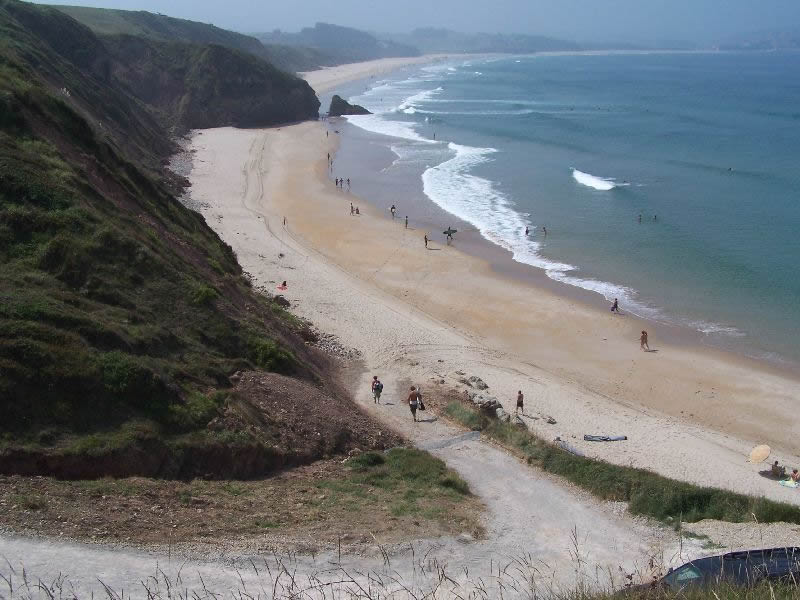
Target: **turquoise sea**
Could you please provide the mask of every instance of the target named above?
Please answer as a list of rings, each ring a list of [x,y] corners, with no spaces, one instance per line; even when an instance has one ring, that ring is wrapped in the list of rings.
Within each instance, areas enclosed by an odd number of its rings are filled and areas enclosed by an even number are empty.
[[[374,134],[393,154],[392,167],[419,174],[427,199],[477,229],[484,238],[512,252],[514,260],[545,271],[551,279],[595,292],[609,301],[618,297],[623,310],[657,321],[698,330],[709,343],[779,362],[800,359],[800,53],[620,54],[533,56],[456,60],[406,71],[360,88],[350,98],[376,114],[349,118],[349,122]]]

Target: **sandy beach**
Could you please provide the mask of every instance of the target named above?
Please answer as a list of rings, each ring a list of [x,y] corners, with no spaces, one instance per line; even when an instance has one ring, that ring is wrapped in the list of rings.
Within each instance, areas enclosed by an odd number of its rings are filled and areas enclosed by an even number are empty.
[[[424,246],[423,232],[405,228],[402,219],[372,208],[349,192],[336,189],[327,170],[326,153],[336,154],[336,123],[311,122],[272,130],[217,129],[200,132],[193,140],[196,161],[191,194],[220,236],[234,247],[244,268],[262,283],[287,280],[295,311],[362,352],[369,370],[395,373],[420,382],[436,374],[455,380],[458,369],[483,377],[497,397],[509,407],[518,389],[525,391],[527,412],[553,415],[558,424],[549,426],[541,419],[527,418],[528,426],[546,439],[565,438],[592,456],[651,469],[668,476],[800,504],[800,494],[758,475],[759,467],[745,462],[750,449],[759,442],[772,445],[774,459],[800,467],[797,433],[800,423],[795,404],[800,387],[797,380],[759,363],[705,347],[670,346],[651,336],[651,353],[639,350],[639,331],[648,326],[632,316],[621,317],[499,274],[483,261],[437,242]],[[321,89],[403,64],[401,58],[333,68],[307,75],[310,84]],[[584,434],[628,435],[628,442],[599,444],[582,441]],[[298,248],[278,260],[276,249],[290,242]],[[397,314],[413,317],[413,326],[397,323]],[[349,216],[350,201],[359,206],[361,215]]]
[[[635,318],[617,316],[498,274],[486,263],[437,242],[424,248],[423,232],[405,228],[400,218],[393,222],[388,213],[372,209],[349,192],[335,189],[327,171],[326,154],[337,150],[336,124],[315,122],[267,131],[210,130],[193,138],[197,161],[217,171],[217,177],[193,177],[193,199],[209,203],[211,225],[235,248],[244,267],[262,282],[289,280],[288,298],[295,304],[295,311],[363,352],[368,368],[377,372],[396,371],[421,382],[435,374],[453,377],[457,369],[481,376],[508,406],[519,388],[525,392],[529,414],[546,413],[558,420],[556,426],[529,417],[528,426],[546,439],[566,438],[588,454],[614,462],[645,467],[675,478],[800,503],[800,495],[758,475],[759,468],[744,461],[751,447],[759,442],[772,444],[774,457],[791,465],[800,465],[796,432],[800,423],[794,404],[799,382],[758,363],[703,347],[667,346],[651,336],[652,353],[639,351],[638,332],[647,326]],[[401,64],[394,60],[329,69],[306,76],[315,89],[329,89],[340,83]],[[229,212],[226,188],[256,186],[260,193],[248,196],[244,213],[235,218]],[[263,240],[264,225],[286,244],[291,239],[300,250],[278,261]],[[628,442],[602,444],[583,442],[583,434],[628,435]],[[414,315],[415,327],[396,328],[395,314]],[[361,216],[350,217],[349,202],[360,205]],[[219,189],[221,172],[237,174]],[[380,307],[377,316],[367,312],[366,303]],[[311,273],[311,263],[327,267]]]
[[[447,55],[424,55],[416,57],[409,57],[387,58],[323,68],[319,70],[299,73],[312,87],[318,95],[330,91],[334,91],[337,86],[357,80],[381,76],[403,67],[432,62],[446,58]]]

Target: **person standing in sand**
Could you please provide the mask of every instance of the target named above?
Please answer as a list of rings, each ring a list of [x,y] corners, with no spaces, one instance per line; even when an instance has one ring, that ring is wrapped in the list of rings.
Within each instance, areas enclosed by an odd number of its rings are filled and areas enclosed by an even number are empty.
[[[415,386],[410,386],[410,392],[408,398],[408,402],[412,416],[413,421],[416,422],[416,414],[418,406],[418,394],[416,390]]]
[[[349,192],[351,188],[351,183],[350,178],[347,178],[346,182],[347,184],[347,188]]]
[[[640,348],[644,351],[650,351],[649,345],[648,342],[648,335],[646,331],[642,330],[641,332],[640,341]]]
[[[428,238],[426,233],[424,236],[424,240],[425,248],[429,247],[428,246]]]
[[[618,299],[616,298],[615,298],[612,305],[611,309],[611,312],[616,312],[618,315],[619,313]]]
[[[390,209],[391,214],[393,219],[395,218],[396,210],[396,206],[393,204]]]
[[[353,216],[355,211],[354,207],[351,201],[350,206],[350,215]]]
[[[517,396],[515,414],[516,414],[521,411],[524,416],[524,396],[521,390],[519,390]]]
[[[407,230],[408,226],[408,216],[405,216],[405,227]]]

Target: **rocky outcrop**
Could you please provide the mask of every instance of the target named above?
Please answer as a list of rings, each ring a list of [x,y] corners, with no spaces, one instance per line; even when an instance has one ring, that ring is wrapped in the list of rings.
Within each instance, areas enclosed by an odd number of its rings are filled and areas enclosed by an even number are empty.
[[[328,114],[333,117],[352,115],[360,115],[373,114],[369,111],[360,105],[352,105],[339,96],[335,94],[332,98]]]

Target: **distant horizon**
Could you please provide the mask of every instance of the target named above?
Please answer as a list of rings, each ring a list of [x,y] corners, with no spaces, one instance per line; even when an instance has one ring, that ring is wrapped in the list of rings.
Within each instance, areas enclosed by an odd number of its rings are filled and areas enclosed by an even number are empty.
[[[638,0],[610,0],[588,4],[583,0],[566,0],[557,6],[551,6],[544,2],[520,0],[500,0],[505,10],[468,0],[440,0],[435,7],[424,0],[409,0],[401,6],[383,5],[379,13],[367,0],[348,0],[345,6],[333,6],[322,0],[308,0],[300,10],[295,6],[261,6],[254,0],[229,0],[223,8],[216,2],[181,0],[95,0],[83,2],[72,0],[30,0],[39,4],[82,6],[107,9],[140,10],[204,23],[246,34],[270,32],[277,29],[291,34],[321,22],[387,35],[406,35],[419,28],[445,29],[468,34],[536,35],[587,45],[634,45],[650,47],[677,45],[709,47],[732,38],[768,32],[792,32],[800,29],[800,3],[787,0],[776,0],[765,6],[742,0],[677,0],[667,5]],[[520,28],[520,22],[531,25]]]

